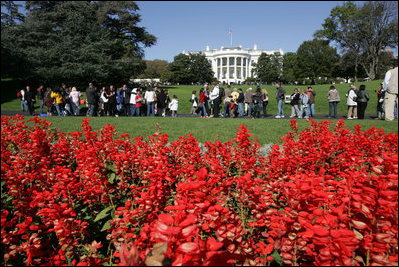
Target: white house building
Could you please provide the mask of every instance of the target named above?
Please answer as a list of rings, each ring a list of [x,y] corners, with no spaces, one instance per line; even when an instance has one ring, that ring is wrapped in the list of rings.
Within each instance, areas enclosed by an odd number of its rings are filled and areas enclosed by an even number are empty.
[[[203,53],[210,62],[214,73],[214,77],[218,79],[220,82],[233,83],[240,83],[244,82],[247,77],[256,77],[252,72],[253,68],[253,64],[257,63],[259,58],[262,53],[270,54],[279,53],[283,56],[283,52],[281,48],[278,50],[258,50],[256,43],[253,49],[246,49],[241,46],[235,47],[221,47],[220,49],[216,49],[210,50],[208,45],[205,51],[193,52],[182,52],[187,55],[193,53]]]

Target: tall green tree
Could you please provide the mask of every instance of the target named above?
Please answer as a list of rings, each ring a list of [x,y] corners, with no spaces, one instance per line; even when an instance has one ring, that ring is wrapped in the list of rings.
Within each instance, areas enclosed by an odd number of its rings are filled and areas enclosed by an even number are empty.
[[[137,77],[139,78],[160,78],[163,72],[164,72],[167,70],[169,63],[165,60],[160,60],[156,59],[154,60],[146,60],[145,62],[146,64],[146,68],[144,72]]]
[[[314,36],[320,38],[324,38],[335,42],[342,49],[344,54],[350,52],[354,57],[356,69],[359,63],[362,64],[369,78],[375,79],[378,72],[379,64],[379,55],[381,51],[388,47],[398,47],[398,4],[394,1],[369,1],[358,7],[354,2],[345,2],[343,6],[337,6],[331,10],[330,15],[322,25],[323,29],[316,31]]]
[[[156,40],[154,36],[146,32],[145,28],[136,26],[140,19],[137,5],[131,1],[120,1],[116,2],[106,1],[26,1],[26,7],[27,13],[24,22],[14,27],[13,36],[15,46],[21,55],[28,60],[30,73],[39,80],[52,84],[58,84],[62,82],[79,85],[86,86],[89,81],[93,81],[97,83],[114,82],[124,83],[133,77],[137,77],[145,68],[145,63],[142,58],[143,54],[143,47],[153,45]]]
[[[13,77],[17,78],[27,76],[27,61],[22,55],[19,50],[15,45],[15,27],[25,19],[22,13],[20,13],[18,9],[21,5],[16,3],[13,1],[1,1],[1,71],[2,77]]]
[[[309,78],[313,80],[318,77],[323,77],[332,78],[332,72],[339,60],[339,56],[336,49],[330,46],[329,45],[329,41],[316,39],[311,40],[303,42],[298,49],[296,53],[297,57],[297,66],[298,76],[301,78]]]
[[[204,54],[198,53],[186,55],[184,54],[180,54],[174,57],[174,61],[169,64],[169,69],[172,74],[170,81],[174,83],[187,84],[194,82],[198,82],[203,83],[212,81],[214,73],[213,73],[211,64],[206,58]]]
[[[297,72],[297,57],[296,53],[290,52],[287,53],[283,55],[283,72],[281,80],[285,83],[293,83],[298,80],[296,72]]]
[[[269,83],[275,82],[280,80],[281,76],[282,76],[283,60],[282,56],[278,53],[270,54],[262,53],[259,58],[257,64],[256,64],[254,69],[254,73],[259,81]]]

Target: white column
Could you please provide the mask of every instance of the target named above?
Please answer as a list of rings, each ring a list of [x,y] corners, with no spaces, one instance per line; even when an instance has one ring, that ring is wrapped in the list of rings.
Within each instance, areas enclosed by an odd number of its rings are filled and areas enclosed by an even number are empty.
[[[227,57],[227,81],[225,82],[229,83],[230,76],[229,71],[230,71],[229,68],[230,70],[229,57]]]
[[[243,66],[243,57],[241,57],[241,80],[243,80],[244,73]]]
[[[234,77],[236,83],[237,75],[237,57],[234,57],[234,73],[233,77]]]

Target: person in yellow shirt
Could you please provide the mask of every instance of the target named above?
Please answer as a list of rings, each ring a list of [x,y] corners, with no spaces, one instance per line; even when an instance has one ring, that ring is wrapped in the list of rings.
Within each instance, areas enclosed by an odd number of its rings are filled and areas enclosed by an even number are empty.
[[[54,99],[54,104],[56,108],[59,117],[60,116],[65,116],[65,114],[63,110],[63,98],[59,90],[60,89],[54,89],[51,93],[51,98]]]
[[[237,90],[237,88],[234,88],[232,93],[231,94],[232,98],[232,102],[230,102],[234,104],[234,108],[231,111],[231,115],[232,117],[236,117],[237,114],[238,104],[237,100],[239,96],[239,94]]]

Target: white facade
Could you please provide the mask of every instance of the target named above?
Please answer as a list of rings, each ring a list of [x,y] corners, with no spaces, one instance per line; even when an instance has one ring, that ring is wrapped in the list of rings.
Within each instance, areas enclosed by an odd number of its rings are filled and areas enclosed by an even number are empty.
[[[240,46],[238,47],[221,47],[220,49],[216,49],[210,50],[208,45],[205,51],[195,52],[187,52],[183,51],[183,54],[198,53],[203,53],[210,62],[214,73],[214,77],[218,79],[220,82],[233,83],[240,83],[244,82],[247,77],[254,77],[256,76],[252,73],[253,69],[252,65],[257,63],[259,58],[262,53],[270,54],[279,53],[283,56],[283,52],[281,48],[278,50],[258,50],[256,43],[253,49],[245,49]]]

